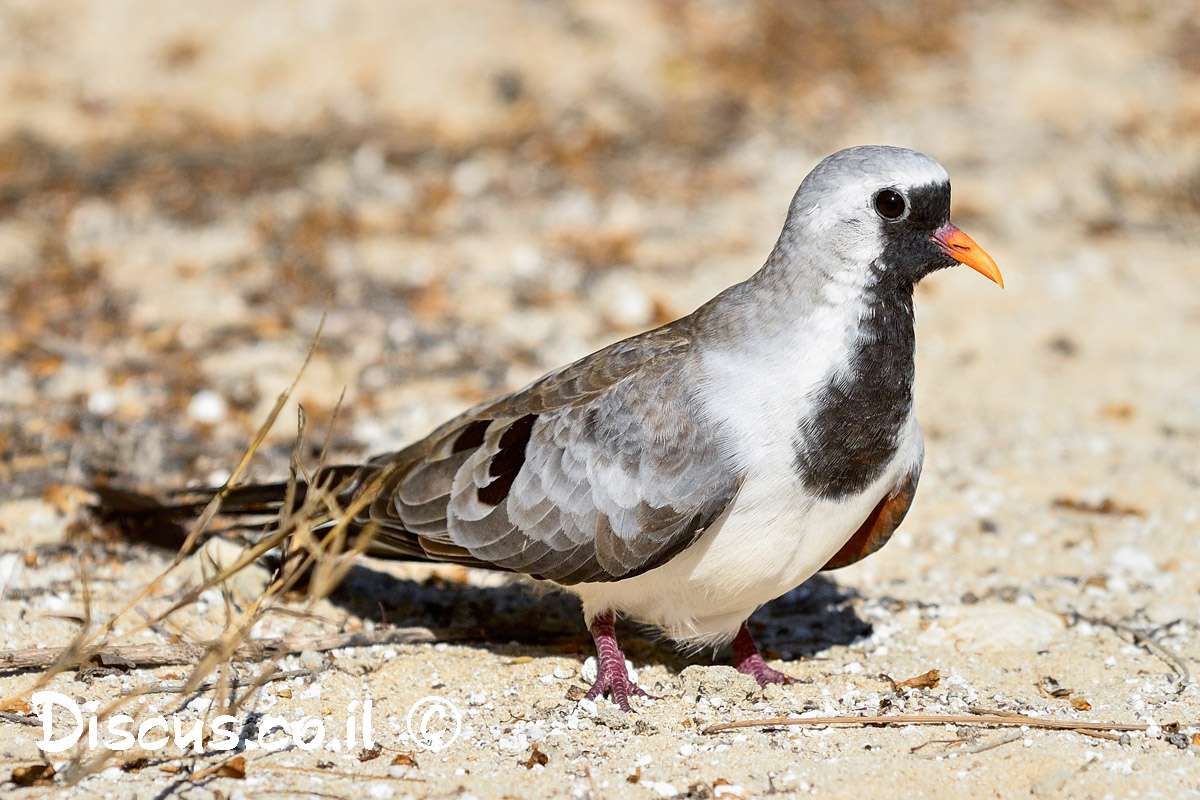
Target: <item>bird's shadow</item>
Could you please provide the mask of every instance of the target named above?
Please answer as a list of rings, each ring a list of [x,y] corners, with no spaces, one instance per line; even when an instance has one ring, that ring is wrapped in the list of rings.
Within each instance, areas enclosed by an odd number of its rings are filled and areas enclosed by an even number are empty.
[[[585,657],[594,652],[591,637],[584,625],[580,603],[574,595],[520,580],[482,586],[433,578],[419,581],[396,577],[368,560],[356,564],[329,597],[330,602],[359,617],[398,626],[418,626],[462,631],[465,641],[501,655],[567,655]],[[870,634],[873,627],[856,613],[857,593],[821,574],[757,611],[748,624],[765,655],[790,660],[812,658],[834,646],[846,645]],[[661,664],[676,673],[692,663],[706,663],[707,652],[696,656],[680,650],[652,629],[630,621],[620,621],[617,634],[628,657],[638,663]],[[715,654],[713,663],[730,663],[728,648]]]

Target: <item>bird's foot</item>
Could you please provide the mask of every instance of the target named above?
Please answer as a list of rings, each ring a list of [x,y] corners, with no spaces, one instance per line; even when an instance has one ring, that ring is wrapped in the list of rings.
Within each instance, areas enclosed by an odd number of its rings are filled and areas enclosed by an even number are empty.
[[[745,623],[744,622],[733,642],[737,670],[754,678],[762,688],[770,684],[786,684],[792,682],[792,678],[766,664]]]
[[[583,699],[594,700],[606,693],[614,703],[624,711],[632,713],[633,709],[629,701],[630,697],[639,696],[654,699],[654,696],[646,692],[630,679],[626,668],[624,655],[620,648],[615,635],[613,612],[607,612],[598,616],[591,622],[590,629],[595,643],[598,659],[598,671],[596,680]]]

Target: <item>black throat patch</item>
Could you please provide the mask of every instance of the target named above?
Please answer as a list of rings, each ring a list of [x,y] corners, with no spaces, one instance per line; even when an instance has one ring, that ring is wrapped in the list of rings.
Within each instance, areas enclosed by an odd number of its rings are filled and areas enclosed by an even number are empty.
[[[825,499],[837,500],[863,490],[881,475],[898,450],[901,431],[911,412],[913,397],[915,339],[913,326],[911,290],[892,297],[877,297],[871,303],[848,367],[829,381],[815,397],[814,411],[801,421],[793,439],[794,463],[806,488]]]
[[[883,224],[884,250],[873,269],[875,280],[867,289],[867,305],[848,365],[817,392],[813,411],[799,423],[793,438],[794,464],[806,488],[825,499],[839,499],[863,490],[880,477],[899,449],[901,432],[912,410],[913,396],[915,341],[913,325],[913,284],[929,272],[956,263],[940,252],[929,236],[949,219],[949,184],[942,184],[915,189],[910,196],[911,210],[905,219]]]

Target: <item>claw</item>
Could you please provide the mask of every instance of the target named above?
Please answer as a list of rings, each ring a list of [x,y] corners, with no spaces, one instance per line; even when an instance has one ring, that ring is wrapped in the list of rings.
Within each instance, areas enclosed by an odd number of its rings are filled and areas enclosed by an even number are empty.
[[[740,672],[754,677],[762,688],[770,684],[787,684],[793,682],[793,678],[767,665],[744,622],[733,642],[733,647],[736,660],[736,669]]]
[[[635,696],[656,699],[629,678],[625,665],[625,659],[617,641],[614,628],[614,616],[612,612],[607,612],[595,618],[589,626],[595,642],[598,659],[598,672],[596,680],[583,699],[593,700],[605,694],[625,712],[634,712],[628,698]]]

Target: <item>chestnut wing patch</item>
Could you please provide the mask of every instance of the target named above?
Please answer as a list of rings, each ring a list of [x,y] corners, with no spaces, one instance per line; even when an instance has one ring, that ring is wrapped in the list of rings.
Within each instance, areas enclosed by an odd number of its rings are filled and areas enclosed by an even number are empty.
[[[918,467],[905,476],[901,484],[879,502],[861,526],[832,558],[822,567],[822,571],[833,570],[853,564],[880,549],[890,538],[901,523],[910,507],[916,492],[920,471]]]

